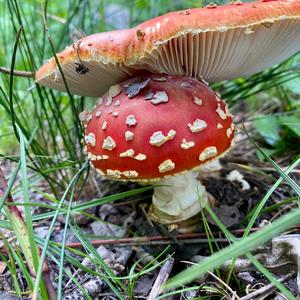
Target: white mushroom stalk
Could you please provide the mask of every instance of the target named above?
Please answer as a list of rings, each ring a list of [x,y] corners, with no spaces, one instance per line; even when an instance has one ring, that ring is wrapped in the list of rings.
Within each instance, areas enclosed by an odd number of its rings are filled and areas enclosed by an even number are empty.
[[[208,196],[205,188],[197,179],[198,171],[191,171],[184,174],[163,179],[155,184],[160,186],[155,187],[152,199],[152,206],[150,207],[149,214],[154,221],[166,224],[180,223],[198,214],[208,201]]]

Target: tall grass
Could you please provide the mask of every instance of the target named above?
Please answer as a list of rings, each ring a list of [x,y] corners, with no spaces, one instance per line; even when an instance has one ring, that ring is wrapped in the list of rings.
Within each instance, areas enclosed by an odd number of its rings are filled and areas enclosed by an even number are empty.
[[[30,242],[38,276],[32,281],[19,249],[10,245],[2,238],[8,250],[8,256],[1,255],[2,259],[6,260],[13,279],[16,294],[21,295],[21,291],[16,275],[16,265],[22,272],[27,282],[28,288],[36,294],[41,293],[40,285],[43,261],[46,257],[59,267],[58,290],[58,299],[62,299],[63,289],[62,284],[64,275],[69,276],[76,286],[85,291],[64,265],[69,264],[89,274],[103,278],[111,289],[119,299],[124,299],[126,295],[133,297],[133,286],[139,276],[153,270],[155,266],[150,266],[140,273],[135,271],[134,267],[130,270],[128,276],[118,277],[104,262],[79,227],[75,225],[71,215],[85,213],[87,209],[128,197],[138,195],[150,189],[146,187],[98,199],[83,193],[85,185],[91,184],[88,179],[89,169],[81,144],[82,132],[77,114],[85,107],[91,107],[95,100],[61,93],[36,85],[33,78],[22,78],[14,75],[0,74],[0,158],[11,161],[11,171],[8,190],[14,195],[22,194],[23,202],[17,204],[24,207]],[[201,6],[201,1],[138,0],[100,1],[96,0],[86,1],[75,0],[61,1],[32,1],[0,0],[0,67],[31,72],[35,72],[44,60],[71,43],[74,36],[114,29],[113,14],[107,11],[109,5],[114,4],[128,13],[128,26],[132,26],[147,19],[172,10]],[[299,216],[298,209],[281,218],[259,233],[248,234],[256,219],[264,209],[266,201],[284,179],[299,197],[299,185],[288,176],[289,171],[299,164],[298,158],[285,173],[263,153],[280,177],[253,212],[247,217],[250,221],[243,238],[237,241],[214,215],[216,222],[232,243],[231,247],[216,252],[199,266],[189,269],[173,278],[167,286],[177,288],[172,294],[185,292],[192,288],[178,289],[179,285],[184,284],[207,271],[220,266],[226,259],[246,254],[265,276],[272,281],[272,275],[262,268],[249,253],[254,247],[264,243],[295,224]],[[289,97],[297,93],[285,84],[299,78],[299,59],[296,57],[271,69],[250,78],[215,84],[214,88],[220,91],[231,106],[242,100],[251,102],[253,97],[264,90],[271,96],[283,95],[282,91]],[[95,271],[84,266],[67,252],[65,244],[68,229],[72,230],[84,246],[85,251],[67,249],[83,257],[89,257],[99,268]],[[62,244],[53,243],[50,238],[56,220],[59,215],[65,215],[64,237]],[[51,219],[48,235],[45,240],[40,239],[33,231],[35,223]],[[48,200],[50,204],[33,202],[29,193],[32,189]],[[287,109],[288,114],[295,116],[300,107],[299,102],[295,101]],[[36,205],[49,211],[32,216],[29,209]],[[7,229],[13,229],[6,214],[0,222],[0,226]],[[205,227],[209,241],[213,244],[213,238],[207,223]],[[47,183],[48,189],[41,191],[37,184],[41,181]],[[40,259],[35,252],[35,243],[42,249]],[[291,296],[281,284],[275,285],[286,295]],[[81,204],[76,201],[81,197],[93,200]],[[5,195],[0,201],[0,208],[5,204]],[[128,289],[125,285],[125,281],[133,284]],[[16,181],[17,175],[22,175],[22,181]],[[297,198],[290,200],[296,202]]]

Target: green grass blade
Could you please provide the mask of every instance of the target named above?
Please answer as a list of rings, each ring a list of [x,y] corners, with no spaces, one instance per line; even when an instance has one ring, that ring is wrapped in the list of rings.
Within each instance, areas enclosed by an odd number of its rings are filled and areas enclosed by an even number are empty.
[[[246,228],[243,236],[248,236],[258,216],[262,210],[265,204],[269,198],[276,189],[281,183],[283,181],[283,177],[281,176],[275,183],[267,192],[263,198],[259,203],[259,204],[256,208]],[[295,160],[292,164],[284,173],[287,175],[300,163],[300,156],[299,158]]]
[[[71,214],[71,210],[74,197],[75,188],[73,187],[69,202],[68,209],[66,215],[64,230],[62,243],[61,246],[61,251],[59,268],[58,281],[58,287],[57,296],[57,300],[61,300],[63,291],[62,292],[63,286],[63,272],[64,268],[65,250],[65,246],[67,235],[67,231],[69,224]]]
[[[101,276],[110,288],[120,300],[125,300],[125,299],[114,285],[112,281],[114,281],[124,289],[122,290],[126,290],[124,286],[121,283],[115,276],[114,272],[110,269],[99,254],[95,248],[85,236],[81,232],[79,228],[75,226],[72,225],[70,226],[77,237],[94,258],[94,260],[93,261],[100,265],[108,276]],[[110,280],[110,278],[114,279]]]
[[[25,142],[23,134],[21,130],[17,124],[16,126],[20,141],[20,157],[21,165],[22,181],[22,185],[23,197],[24,203],[30,203],[29,194],[29,187],[28,180],[26,163],[25,146]],[[34,267],[33,271],[37,271],[38,261],[38,250],[35,241],[32,221],[30,208],[31,207],[26,205],[25,207],[24,205],[25,220],[27,228],[28,235],[30,246],[32,258],[33,259]]]
[[[43,264],[46,256],[48,246],[53,229],[57,218],[69,191],[71,187],[77,183],[80,177],[82,172],[86,169],[87,165],[85,163],[75,175],[71,181],[69,185],[65,191],[61,200],[54,215],[50,225],[49,228],[49,232],[46,238],[45,239],[44,245],[40,259],[38,268],[36,276],[36,281],[35,281],[33,293],[34,297],[37,297],[39,288],[39,285],[43,268]]]
[[[256,232],[241,240],[236,241],[234,244],[227,247],[212,255],[204,261],[199,266],[193,267],[178,274],[169,280],[165,287],[167,289],[174,288],[191,281],[202,275],[208,271],[212,270],[220,266],[224,261],[232,259],[244,254],[265,243],[273,237],[284,232],[299,222],[300,214],[300,209],[296,209],[270,224],[260,231]]]

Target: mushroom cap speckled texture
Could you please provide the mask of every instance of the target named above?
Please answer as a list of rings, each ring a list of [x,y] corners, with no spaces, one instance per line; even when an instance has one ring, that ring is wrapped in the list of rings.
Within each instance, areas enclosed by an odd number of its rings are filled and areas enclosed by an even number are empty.
[[[234,127],[231,116],[226,105],[219,96],[203,83],[198,80],[188,77],[146,74],[142,76],[138,76],[111,87],[107,93],[99,99],[92,113],[83,112],[80,116],[85,125],[85,140],[88,156],[92,164],[101,175],[120,180],[144,181],[160,179],[167,176],[179,174],[196,168],[225,154],[229,149],[233,141],[234,133]]]
[[[237,2],[230,5],[218,6],[211,5],[206,7],[168,13],[145,22],[131,29],[99,33],[88,36],[71,45],[57,55],[71,93],[88,96],[100,96],[111,86],[137,74],[142,70],[158,74],[162,73],[200,78],[210,82],[233,79],[241,76],[249,76],[282,61],[300,50],[300,0],[261,1],[246,3]],[[36,79],[38,83],[61,91],[66,91],[65,84],[53,57],[36,72]]]

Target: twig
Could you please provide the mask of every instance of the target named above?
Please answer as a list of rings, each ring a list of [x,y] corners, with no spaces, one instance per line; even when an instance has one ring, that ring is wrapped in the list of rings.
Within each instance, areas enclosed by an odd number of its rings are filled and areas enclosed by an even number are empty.
[[[157,245],[174,244],[178,244],[177,239],[184,244],[208,243],[208,239],[202,238],[188,238],[176,237],[176,239],[169,239],[168,237],[160,236],[133,238],[110,239],[96,240],[91,241],[91,244],[95,246],[106,245],[112,245],[120,247],[129,246],[139,246],[146,245],[150,246]],[[65,243],[66,247],[73,248],[83,248],[82,244],[78,242],[72,243]],[[224,238],[215,238],[214,241],[222,243],[229,243],[228,239]],[[160,239],[151,239],[154,238],[160,237]]]
[[[225,282],[217,276],[211,272],[208,272],[210,275],[211,276],[217,280],[219,282],[230,292],[231,292],[233,300],[234,299],[241,300],[241,299],[234,290],[232,290],[230,286]]]
[[[170,274],[173,267],[174,262],[174,258],[172,258],[170,257],[164,264],[160,270],[160,271],[156,280],[152,288],[148,298],[147,300],[153,300],[157,298],[161,292],[162,288],[162,287],[169,277]]]
[[[25,77],[30,78],[35,76],[35,73],[33,72],[27,71],[13,70],[13,74],[14,76]],[[11,69],[9,68],[4,67],[0,67],[0,73],[3,73],[11,75]]]
[[[251,300],[256,298],[254,297],[263,296],[263,294],[269,293],[276,289],[276,288],[273,283],[269,283],[271,284],[266,285],[259,289],[239,299],[242,300]],[[281,283],[286,281],[292,278],[295,274],[295,272],[291,272],[281,277],[281,278],[277,281]]]
[[[142,205],[141,203],[140,208],[146,219],[146,220],[151,227],[155,227],[154,226],[145,209],[145,205],[143,203]]]
[[[106,245],[126,246],[135,245],[159,245],[159,243],[165,244],[165,242],[170,243],[174,243],[178,240],[182,240],[188,243],[197,243],[207,242],[206,236],[206,232],[200,232],[198,233],[186,233],[178,234],[171,239],[167,236],[162,235],[146,236],[130,238],[107,239],[103,239],[93,240],[91,242],[93,246]],[[66,246],[70,248],[81,248],[83,247],[81,243],[73,242],[75,243],[66,243]],[[237,229],[230,232],[236,235],[241,235],[244,233],[244,229]],[[224,238],[215,238],[214,241],[220,242],[224,243],[229,241]],[[216,231],[211,234],[219,237],[223,236],[222,231]],[[262,229],[261,228],[255,227],[251,229],[251,232],[255,232]],[[300,229],[300,225],[292,227],[296,229]],[[188,241],[188,239],[194,239],[194,241]]]

